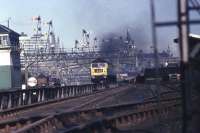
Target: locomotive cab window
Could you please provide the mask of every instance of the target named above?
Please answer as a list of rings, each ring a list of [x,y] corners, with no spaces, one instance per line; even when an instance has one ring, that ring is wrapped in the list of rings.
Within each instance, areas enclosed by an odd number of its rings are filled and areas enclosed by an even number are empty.
[[[105,63],[99,63],[98,67],[105,67]]]
[[[96,63],[92,64],[92,67],[98,67],[98,65],[99,64]]]

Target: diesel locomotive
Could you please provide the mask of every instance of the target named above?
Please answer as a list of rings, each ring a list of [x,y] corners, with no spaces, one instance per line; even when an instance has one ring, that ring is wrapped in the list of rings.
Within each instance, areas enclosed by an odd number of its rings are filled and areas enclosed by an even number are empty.
[[[94,83],[109,83],[116,82],[116,72],[115,72],[112,64],[108,62],[103,59],[99,58],[95,59],[97,60],[92,61],[90,68],[91,76],[91,81]]]

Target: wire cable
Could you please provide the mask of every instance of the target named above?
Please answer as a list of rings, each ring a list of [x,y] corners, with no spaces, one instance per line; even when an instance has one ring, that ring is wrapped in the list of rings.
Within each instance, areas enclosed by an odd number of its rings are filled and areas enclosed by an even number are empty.
[[[195,9],[198,13],[200,16],[200,4],[199,0],[191,0],[189,1],[191,5],[195,8],[198,8],[196,9]]]

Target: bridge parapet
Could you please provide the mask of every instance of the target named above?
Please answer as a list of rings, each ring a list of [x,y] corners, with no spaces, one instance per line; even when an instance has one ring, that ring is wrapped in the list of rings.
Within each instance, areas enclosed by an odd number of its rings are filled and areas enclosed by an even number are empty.
[[[14,108],[32,104],[50,101],[68,98],[73,97],[90,94],[91,93],[97,89],[101,89],[103,87],[102,85],[88,84],[89,85],[73,86],[55,87],[34,88],[33,89],[21,90],[14,90],[4,91],[0,92],[0,109],[1,111]]]

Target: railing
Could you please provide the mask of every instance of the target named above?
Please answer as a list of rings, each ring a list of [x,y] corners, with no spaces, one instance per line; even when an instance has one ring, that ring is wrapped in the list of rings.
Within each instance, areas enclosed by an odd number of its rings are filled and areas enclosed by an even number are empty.
[[[0,110],[2,110],[14,108],[26,105],[30,105],[30,104],[43,102],[53,100],[66,98],[71,97],[79,96],[92,93],[95,90],[103,87],[102,85],[88,84],[89,85],[74,86],[56,87],[42,88],[38,88],[23,90],[11,90],[0,92]]]

